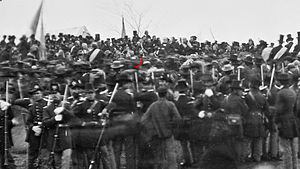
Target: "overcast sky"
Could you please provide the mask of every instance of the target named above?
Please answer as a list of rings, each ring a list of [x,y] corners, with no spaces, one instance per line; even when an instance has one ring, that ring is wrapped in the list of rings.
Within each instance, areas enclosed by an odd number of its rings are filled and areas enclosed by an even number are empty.
[[[188,37],[192,35],[196,35],[200,41],[213,40],[211,31],[219,42],[225,40],[231,42],[236,40],[245,42],[250,38],[257,42],[260,38],[268,41],[276,42],[280,33],[285,35],[291,33],[295,38],[300,28],[299,14],[300,12],[300,0],[204,0],[102,0],[45,0],[44,13],[45,30],[56,30],[85,25],[91,33],[100,33],[102,38],[111,37],[120,37],[121,27],[121,15],[125,17],[126,34],[132,35],[134,20],[138,21],[138,15],[142,13],[141,28],[143,30],[147,29],[152,36],[154,34],[160,37]],[[5,34],[21,34],[28,33],[29,27],[35,12],[40,4],[40,0],[2,0],[0,3],[0,35]]]

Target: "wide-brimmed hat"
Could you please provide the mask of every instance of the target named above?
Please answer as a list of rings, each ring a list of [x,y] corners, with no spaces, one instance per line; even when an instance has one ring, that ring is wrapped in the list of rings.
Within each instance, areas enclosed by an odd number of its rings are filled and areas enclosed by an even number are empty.
[[[113,61],[112,65],[111,66],[112,69],[115,69],[120,68],[124,66],[121,62],[122,61]]]
[[[227,64],[222,67],[222,71],[227,72],[227,71],[231,71],[235,68],[230,64]]]

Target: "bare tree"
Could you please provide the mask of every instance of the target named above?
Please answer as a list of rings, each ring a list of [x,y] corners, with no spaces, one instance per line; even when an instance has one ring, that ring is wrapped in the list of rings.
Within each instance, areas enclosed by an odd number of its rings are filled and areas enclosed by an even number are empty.
[[[136,30],[139,36],[142,36],[143,32],[148,29],[152,22],[152,20],[148,21],[145,20],[147,14],[149,10],[149,7],[147,10],[139,11],[136,9],[134,7],[132,2],[128,3],[125,3],[124,6],[124,12],[125,22],[134,30]]]

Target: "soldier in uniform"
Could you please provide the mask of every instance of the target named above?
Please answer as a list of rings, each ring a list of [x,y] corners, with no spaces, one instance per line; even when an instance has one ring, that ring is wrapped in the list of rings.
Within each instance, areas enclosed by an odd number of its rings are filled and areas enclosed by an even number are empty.
[[[45,133],[47,137],[45,138],[47,147],[46,145],[47,152],[43,156],[48,162],[42,166],[47,168],[52,167],[64,169],[69,169],[71,166],[71,155],[72,151],[71,150],[72,146],[71,137],[69,129],[68,124],[75,116],[68,110],[68,105],[62,101],[60,97],[55,94],[51,96],[52,101],[50,105],[45,108],[43,114],[43,122],[45,129],[46,127]]]
[[[231,84],[231,93],[227,96],[225,98],[223,102],[221,107],[223,108],[230,121],[231,128],[233,132],[233,142],[234,148],[237,154],[238,161],[243,162],[245,159],[245,155],[243,148],[245,144],[243,132],[243,128],[242,123],[243,123],[242,118],[243,120],[244,115],[246,115],[248,111],[248,107],[243,98],[242,97],[243,88],[241,86],[241,82],[237,80],[233,80]]]
[[[219,94],[216,93],[215,88],[215,83],[211,73],[207,73],[202,75],[201,79],[205,88],[205,90],[198,97],[197,95],[197,99],[194,104],[194,107],[197,113],[202,112],[200,116],[201,120],[202,119],[201,123],[206,124],[210,123],[211,122],[207,120],[201,115],[204,115],[203,111],[204,112],[208,113],[212,113],[219,109],[221,105],[221,101],[223,100],[223,96]],[[203,138],[201,142],[197,141],[192,141],[191,144],[193,154],[194,158],[194,162],[199,162],[204,150],[208,145],[209,139],[208,141],[209,135],[209,133],[205,133],[205,131],[208,131],[209,127],[204,125],[204,128],[201,129]]]
[[[294,108],[296,101],[296,94],[293,90],[289,88],[289,81],[290,79],[288,75],[283,73],[278,75],[277,79],[280,83],[282,86],[281,90],[277,93],[276,102],[276,107],[277,111],[276,118],[276,122],[278,125],[279,135],[280,139],[280,143],[284,150],[283,159],[284,168],[287,169],[297,169],[298,167],[297,156],[297,151],[298,151],[296,147],[298,143],[298,138],[299,134],[296,119],[294,112]]]
[[[47,102],[43,99],[43,92],[38,88],[39,89],[34,89],[30,92],[32,95],[31,104],[29,104],[29,114],[26,123],[27,127],[28,125],[28,130],[26,142],[28,142],[28,169],[34,169],[38,163],[35,164],[35,162],[38,162],[37,158],[41,158],[39,156],[41,152],[40,152],[42,147],[44,147],[43,142],[45,142],[43,133],[44,133],[43,129],[44,130],[42,122],[43,120],[43,109],[47,106]]]
[[[75,116],[79,118],[83,127],[86,127],[91,129],[91,130],[95,129],[96,130],[100,126],[101,126],[100,122],[101,118],[97,115],[102,112],[102,111],[106,105],[107,104],[103,101],[105,100],[100,100],[96,98],[96,94],[91,83],[87,83],[85,87],[86,97],[85,101],[76,103],[73,108],[72,110]],[[84,168],[90,164],[84,164],[85,162],[89,162],[91,159],[93,155],[96,144],[95,146],[92,142],[90,145],[85,145],[85,147],[76,147],[75,153],[76,158],[75,159],[79,161],[73,162],[74,166],[72,167],[77,168]],[[101,148],[100,146],[101,160],[105,169],[111,169],[113,168],[111,163],[115,162],[110,158],[108,150],[105,144],[103,142]],[[100,163],[96,163],[97,167],[100,167]],[[86,138],[84,139],[88,140],[91,138]]]
[[[116,93],[112,101],[112,105],[116,105],[110,111],[110,117],[113,123],[114,122],[123,122],[132,117],[136,109],[136,103],[135,103],[133,94],[129,92],[132,86],[132,81],[127,73],[123,73],[119,75],[117,82],[119,83],[120,87]],[[118,137],[114,139],[113,140],[113,147],[115,155],[116,161],[117,169],[121,169],[121,155],[123,147],[123,145],[125,146],[126,166],[126,168],[135,169],[136,167],[136,154],[135,152],[136,150],[133,136],[124,137],[122,136],[123,137]]]
[[[10,152],[10,148],[13,146],[13,142],[12,137],[11,130],[13,126],[18,124],[17,120],[14,117],[14,115],[11,109],[10,104],[2,100],[0,100],[0,136],[1,134],[0,141],[0,168],[11,169],[16,169],[16,167],[14,163],[14,160]],[[5,98],[5,93],[1,93],[1,98]],[[7,156],[5,157],[4,155],[5,150],[7,152]],[[5,167],[5,158],[7,158],[6,160],[8,162]],[[5,148],[5,145],[5,139],[7,139],[7,144]],[[7,111],[7,117],[5,117],[5,111]],[[7,118],[6,121],[7,119],[6,127],[5,124],[5,118]],[[7,133],[5,136],[5,130],[6,128]]]
[[[194,114],[195,114],[193,111],[193,106],[191,102],[194,100],[192,98],[188,96],[188,91],[189,89],[187,83],[184,79],[180,80],[179,80],[177,85],[175,86],[175,90],[179,92],[179,96],[177,100],[176,99],[175,104],[177,108],[179,113],[184,120],[190,120],[192,119]],[[182,151],[183,149],[183,155],[184,161],[181,162],[181,165],[187,167],[192,165],[193,163],[193,159],[191,150],[190,146],[190,142],[187,140],[183,140],[185,141],[181,141]]]
[[[249,108],[249,112],[245,115],[244,130],[244,134],[249,141],[250,145],[250,151],[252,156],[251,156],[254,161],[258,162],[261,160],[262,152],[263,138],[266,137],[265,125],[266,115],[269,111],[268,103],[266,99],[259,90],[260,82],[261,81],[257,79],[253,79],[251,82],[250,87],[250,91],[246,97],[245,100]]]
[[[152,80],[145,80],[143,81],[142,82],[142,87],[141,85],[142,90],[140,94],[139,92],[135,97],[135,100],[137,103],[138,112],[140,117],[144,114],[152,103],[158,100],[158,97],[154,90],[154,85]],[[146,140],[139,139],[138,152],[138,168],[149,169],[153,168],[153,166],[148,162],[152,159],[153,159],[155,155],[151,149],[151,143],[146,143],[145,144]]]

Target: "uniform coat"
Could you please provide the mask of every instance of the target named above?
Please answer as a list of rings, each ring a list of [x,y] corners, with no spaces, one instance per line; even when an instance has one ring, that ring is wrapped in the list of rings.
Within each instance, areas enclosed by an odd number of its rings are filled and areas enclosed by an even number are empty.
[[[264,96],[260,93],[258,89],[251,89],[250,93],[246,96],[245,100],[249,108],[249,112],[246,113],[244,117],[245,117],[244,124],[244,135],[249,137],[251,138],[264,137],[266,136],[264,122],[265,114],[268,114],[269,110],[268,109],[268,103]]]
[[[51,103],[48,107],[44,109],[43,116],[43,123],[46,129],[46,131],[45,131],[47,136],[46,140],[47,148],[50,152],[51,150],[51,148],[54,141],[54,137],[56,126],[59,124],[54,118],[56,114],[54,113],[55,107],[56,109],[58,105],[54,103]],[[58,138],[55,150],[55,152],[58,152],[63,151],[63,150],[72,148],[71,136],[68,127],[61,127],[63,128],[59,128],[59,131]],[[65,110],[62,112],[63,116],[63,120],[59,123],[67,125],[71,120],[74,116],[69,112],[66,110]]]
[[[286,87],[282,89],[277,93],[276,106],[275,104],[277,111],[276,122],[278,125],[279,132],[279,136],[283,137],[284,138],[293,138],[298,136],[298,130],[297,125],[296,118],[294,114],[294,106],[296,102],[296,94],[293,90]]]

